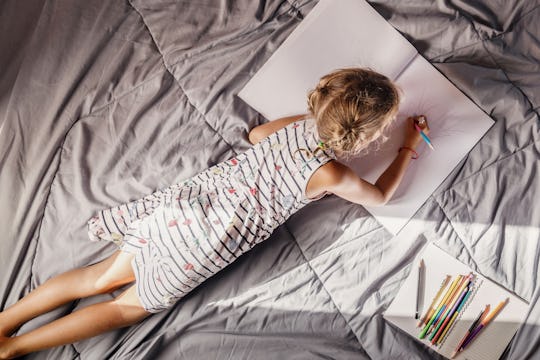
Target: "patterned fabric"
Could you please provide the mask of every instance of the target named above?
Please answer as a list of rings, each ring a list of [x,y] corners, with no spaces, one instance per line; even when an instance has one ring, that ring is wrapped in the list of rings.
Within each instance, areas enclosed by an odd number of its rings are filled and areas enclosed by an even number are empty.
[[[101,211],[87,222],[90,240],[106,240],[114,242],[124,251],[135,254],[132,264],[136,278],[138,296],[147,311],[158,312],[168,308],[205,280],[222,269],[257,244],[269,237],[273,231],[294,213],[310,202],[322,198],[326,193],[312,200],[304,196],[307,182],[315,170],[335,157],[333,152],[320,147],[314,120],[309,119],[294,122],[272,134],[245,152],[236,157],[215,165],[193,177],[147,196],[139,200]]]

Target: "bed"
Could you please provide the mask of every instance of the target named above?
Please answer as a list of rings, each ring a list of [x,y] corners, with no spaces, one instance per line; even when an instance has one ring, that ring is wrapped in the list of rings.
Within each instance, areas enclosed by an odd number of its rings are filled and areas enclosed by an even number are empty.
[[[170,310],[156,314],[138,324],[69,345],[25,356],[29,359],[436,359],[440,356],[386,322],[382,316],[411,269],[409,264],[427,242],[432,242],[531,303],[527,318],[502,357],[506,359],[540,358],[538,267],[540,252],[540,209],[535,200],[540,194],[539,108],[540,104],[540,0],[369,1],[376,11],[401,32],[433,65],[495,120],[495,124],[412,218],[416,226],[393,237],[363,208],[331,195],[308,205],[275,231],[271,237],[191,293]],[[86,222],[99,210],[135,200],[187,178],[251,147],[246,134],[252,127],[267,121],[236,96],[239,91],[318,2],[314,0],[85,1],[5,0],[0,3],[0,259],[0,310],[8,306],[54,275],[100,261],[116,250],[115,244],[88,241]],[[117,296],[123,290],[76,301],[30,321],[18,330],[19,335],[75,310]]]

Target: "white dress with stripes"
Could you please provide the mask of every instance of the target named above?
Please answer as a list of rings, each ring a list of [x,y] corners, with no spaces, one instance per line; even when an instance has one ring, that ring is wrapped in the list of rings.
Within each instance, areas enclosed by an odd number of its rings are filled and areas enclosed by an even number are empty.
[[[203,281],[222,269],[255,245],[269,237],[274,230],[298,210],[310,202],[322,198],[326,193],[314,199],[306,198],[305,191],[307,182],[315,170],[335,157],[331,150],[318,148],[319,139],[313,118],[292,123],[272,134],[245,152],[233,158],[215,165],[193,177],[135,201],[100,211],[88,221],[88,232],[91,240],[109,240],[117,244],[121,250],[135,254],[132,264],[135,273],[137,293],[144,308],[150,312],[158,312],[169,308]]]

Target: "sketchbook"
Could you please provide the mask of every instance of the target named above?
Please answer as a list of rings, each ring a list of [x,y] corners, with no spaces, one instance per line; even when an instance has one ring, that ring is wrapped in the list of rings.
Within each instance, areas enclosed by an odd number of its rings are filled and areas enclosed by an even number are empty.
[[[423,143],[418,147],[419,159],[412,162],[402,182],[391,200],[384,207],[365,207],[377,220],[393,234],[397,234],[428,198],[492,125],[494,121],[422,57],[410,43],[366,2],[362,0],[321,0],[239,93],[239,97],[270,121],[287,116],[307,113],[307,92],[315,87],[320,77],[336,69],[347,67],[367,67],[384,74],[391,79],[401,88],[403,97],[397,119],[388,131],[389,140],[379,145],[366,155],[350,161],[342,161],[352,168],[363,178],[374,183],[395,157],[402,144],[405,120],[408,116],[424,114],[429,119],[430,137],[435,147],[434,152]]]
[[[500,301],[510,298],[508,302],[498,314],[466,348],[453,359],[482,360],[499,359],[519,327],[524,321],[528,311],[528,303],[509,291],[476,272],[430,242],[412,264],[411,271],[393,301],[384,314],[385,319],[444,356],[449,358],[472,323],[482,309],[489,303],[492,311]],[[423,339],[418,338],[421,328],[416,327],[418,321],[414,318],[416,303],[418,273],[417,269],[421,258],[425,264],[423,301],[419,312],[423,315],[430,305],[432,300],[437,293],[445,276],[450,275],[454,278],[459,274],[465,275],[472,271],[476,278],[476,287],[448,332],[440,347],[431,345],[427,337]]]

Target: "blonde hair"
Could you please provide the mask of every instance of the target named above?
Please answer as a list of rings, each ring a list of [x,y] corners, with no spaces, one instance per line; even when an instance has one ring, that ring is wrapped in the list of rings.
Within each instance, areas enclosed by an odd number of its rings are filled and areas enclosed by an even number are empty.
[[[337,70],[322,77],[315,89],[311,90],[308,95],[308,107],[311,114],[315,119],[320,140],[328,147],[345,157],[355,156],[371,142],[378,138],[393,119],[393,115],[398,109],[400,98],[398,90],[394,84],[385,76],[369,69],[357,68],[346,68]]]

